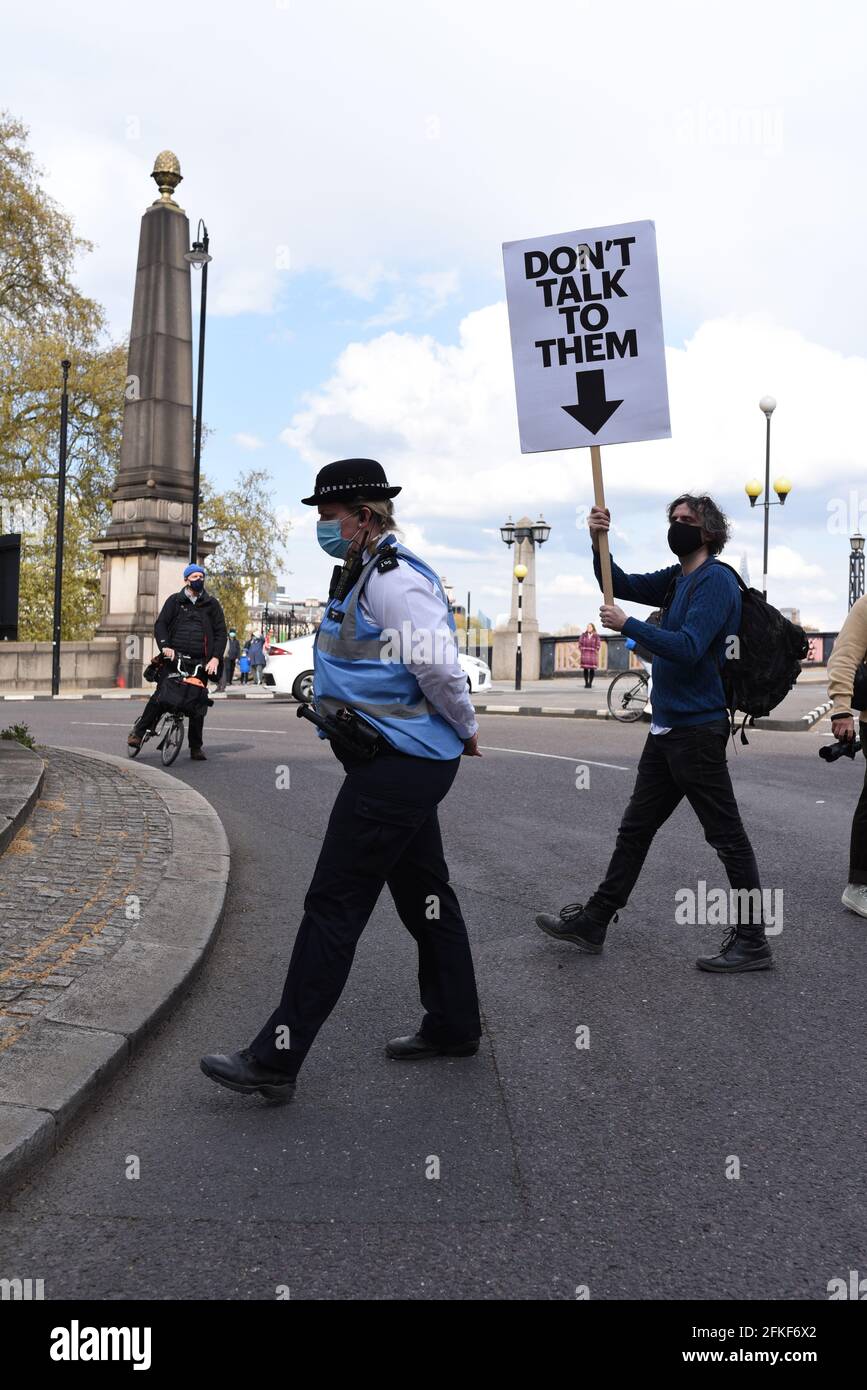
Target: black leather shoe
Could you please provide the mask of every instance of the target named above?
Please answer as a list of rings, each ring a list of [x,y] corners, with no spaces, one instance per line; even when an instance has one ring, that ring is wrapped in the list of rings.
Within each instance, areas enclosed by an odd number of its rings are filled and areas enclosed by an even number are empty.
[[[190,748],[190,757],[194,760],[206,760],[206,756],[201,748]]]
[[[479,1049],[479,1039],[471,1040],[461,1043],[442,1044],[433,1042],[417,1033],[411,1036],[398,1037],[389,1041],[385,1050],[388,1057],[397,1060],[412,1060],[440,1056],[466,1057],[476,1054]]]
[[[696,960],[697,967],[702,970],[719,973],[738,973],[769,969],[773,962],[771,950],[763,931],[740,932],[737,928],[732,928],[723,942],[719,953],[713,956],[701,957]]]
[[[202,1058],[200,1064],[202,1072],[214,1081],[234,1091],[246,1094],[261,1094],[266,1100],[279,1103],[291,1100],[295,1092],[296,1082],[282,1073],[269,1069],[257,1061],[249,1048],[233,1054],[211,1054]]]
[[[537,926],[544,932],[555,939],[575,944],[579,949],[587,953],[601,954],[608,927],[590,917],[581,903],[566,905],[557,916],[549,914],[538,914],[535,919]],[[619,920],[616,913],[613,921]]]

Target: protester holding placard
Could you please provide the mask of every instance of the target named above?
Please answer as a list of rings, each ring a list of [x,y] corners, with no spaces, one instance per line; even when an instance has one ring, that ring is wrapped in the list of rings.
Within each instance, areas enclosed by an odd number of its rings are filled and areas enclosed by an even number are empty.
[[[738,904],[745,904],[745,920],[733,921],[719,953],[695,962],[703,970],[729,973],[767,969],[773,963],[765,934],[757,861],[740,817],[726,762],[729,719],[721,672],[727,644],[738,634],[741,618],[741,595],[735,575],[715,558],[730,535],[727,519],[710,497],[683,495],[669,505],[668,545],[680,562],[652,573],[627,575],[612,562],[614,597],[663,608],[658,625],[629,617],[617,604],[604,604],[600,611],[603,625],[639,641],[654,655],[653,721],[639,764],[635,788],[618,832],[615,849],[603,881],[587,902],[567,905],[558,915],[540,914],[535,920],[542,931],[592,954],[601,953],[609,924],[630,897],[655,834],[686,797],[698,817],[708,843],[717,851],[728,877]],[[596,575],[601,584],[598,540],[609,531],[609,510],[594,506],[589,519]]]

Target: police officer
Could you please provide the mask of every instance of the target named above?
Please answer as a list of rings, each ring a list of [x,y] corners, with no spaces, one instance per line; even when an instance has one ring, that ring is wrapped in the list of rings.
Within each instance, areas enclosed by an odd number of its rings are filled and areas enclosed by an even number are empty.
[[[305,905],[280,1003],[248,1047],[234,1054],[204,1056],[200,1065],[207,1076],[230,1089],[278,1101],[291,1099],[299,1067],[346,984],[357,943],[386,883],[401,918],[418,946],[420,997],[425,1012],[417,1034],[390,1040],[385,1053],[396,1060],[476,1054],[481,1031],[473,965],[466,929],[443,855],[437,808],[455,780],[461,756],[478,756],[477,722],[457,656],[453,620],[437,573],[395,539],[392,498],[399,492],[375,460],[351,459],[328,464],[317,475],[314,493],[302,501],[319,509],[319,545],[344,564],[335,568],[328,605],[314,644],[314,715],[334,729],[343,718],[357,730],[354,748],[328,734],[347,775],[334,804]]]

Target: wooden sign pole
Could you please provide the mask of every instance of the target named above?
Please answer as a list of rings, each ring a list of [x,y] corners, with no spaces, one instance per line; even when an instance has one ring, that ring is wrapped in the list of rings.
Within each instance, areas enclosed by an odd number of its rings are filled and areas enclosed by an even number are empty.
[[[599,552],[605,605],[614,604],[611,565],[607,531],[599,534]],[[605,509],[604,488],[601,461],[601,448],[595,444],[590,447],[595,506]]]

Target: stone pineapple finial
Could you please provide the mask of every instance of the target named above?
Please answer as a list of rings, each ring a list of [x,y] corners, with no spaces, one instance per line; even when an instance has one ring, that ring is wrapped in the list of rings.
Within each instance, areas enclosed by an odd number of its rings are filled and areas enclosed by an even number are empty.
[[[161,195],[152,206],[164,205],[178,211],[183,211],[173,199],[172,194],[182,179],[179,160],[171,150],[164,150],[157,155],[151,176],[157,184]]]

